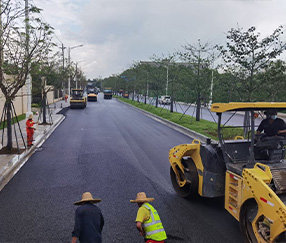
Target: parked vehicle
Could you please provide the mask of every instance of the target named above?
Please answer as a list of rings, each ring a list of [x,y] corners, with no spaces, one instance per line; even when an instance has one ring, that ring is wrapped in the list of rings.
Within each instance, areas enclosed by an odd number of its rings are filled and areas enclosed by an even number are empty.
[[[286,242],[286,161],[285,156],[286,140],[286,136],[281,135],[272,137],[263,135],[255,135],[255,124],[254,120],[258,114],[254,112],[268,111],[272,109],[281,110],[286,110],[286,102],[274,103],[259,102],[255,103],[218,103],[212,105],[211,110],[218,115],[218,142],[213,142],[209,139],[205,144],[195,138],[190,144],[184,144],[173,147],[169,152],[169,161],[171,165],[170,171],[171,181],[176,192],[182,197],[195,198],[199,196],[211,198],[225,196],[225,208],[239,223],[242,232],[246,242]],[[251,130],[246,139],[241,136],[237,136],[232,140],[225,140],[223,136],[227,133],[226,129],[230,129],[235,130],[233,126],[228,126],[222,122],[222,113],[230,111],[250,111],[251,115]],[[241,126],[234,131],[242,131]]]
[[[167,105],[171,104],[171,97],[169,96],[160,96],[158,101],[160,105],[161,104]]]

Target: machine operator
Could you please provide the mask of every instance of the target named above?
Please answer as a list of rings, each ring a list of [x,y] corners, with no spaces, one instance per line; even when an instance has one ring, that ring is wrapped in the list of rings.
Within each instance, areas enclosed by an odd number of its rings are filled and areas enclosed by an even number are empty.
[[[266,116],[266,119],[262,120],[257,130],[257,134],[259,135],[260,134],[264,131],[264,132],[266,135],[267,136],[286,136],[286,124],[283,119],[278,118],[277,116],[277,112],[274,110],[270,110],[265,112]]]

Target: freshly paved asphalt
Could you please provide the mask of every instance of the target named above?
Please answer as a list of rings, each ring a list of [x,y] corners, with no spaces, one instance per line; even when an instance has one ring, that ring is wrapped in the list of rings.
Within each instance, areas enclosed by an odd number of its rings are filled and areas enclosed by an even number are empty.
[[[172,187],[169,174],[168,150],[178,144],[190,142],[189,138],[159,123],[139,112],[115,100],[103,100],[101,94],[97,103],[88,103],[87,109],[81,110],[68,110],[64,121],[43,145],[41,150],[36,152],[9,183],[0,193],[0,242],[70,242],[74,221],[74,212],[76,208],[72,203],[81,199],[81,194],[85,191],[91,191],[95,197],[99,197],[103,200],[98,205],[102,211],[105,218],[105,224],[103,232],[103,243],[118,242],[132,243],[143,242],[135,226],[134,222],[138,206],[128,201],[135,198],[137,192],[144,191],[155,200],[152,204],[156,207],[160,215],[169,238],[169,242],[242,242],[238,222],[225,211],[223,198],[213,199],[202,199],[195,201],[188,201],[177,196]]]

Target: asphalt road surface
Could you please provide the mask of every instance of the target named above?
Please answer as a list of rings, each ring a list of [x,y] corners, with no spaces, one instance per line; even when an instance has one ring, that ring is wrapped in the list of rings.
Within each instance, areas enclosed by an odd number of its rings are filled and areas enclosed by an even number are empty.
[[[74,221],[74,212],[76,208],[72,203],[81,199],[81,194],[86,191],[90,191],[95,197],[99,197],[103,200],[98,205],[102,210],[105,220],[105,225],[103,231],[103,242],[108,243],[114,242],[135,243],[143,241],[136,229],[134,222],[137,210],[137,205],[129,203],[129,199],[135,199],[137,192],[144,191],[151,197],[155,198],[153,204],[159,213],[169,239],[167,243],[178,242],[220,242],[242,242],[238,223],[224,208],[223,198],[213,199],[202,199],[195,201],[188,201],[177,196],[172,187],[169,174],[168,150],[178,144],[190,142],[190,138],[159,123],[132,108],[115,100],[103,100],[101,93],[98,102],[94,103],[89,102],[86,109],[68,110],[64,121],[43,145],[41,150],[35,153],[16,175],[0,193],[0,242],[70,242]]]

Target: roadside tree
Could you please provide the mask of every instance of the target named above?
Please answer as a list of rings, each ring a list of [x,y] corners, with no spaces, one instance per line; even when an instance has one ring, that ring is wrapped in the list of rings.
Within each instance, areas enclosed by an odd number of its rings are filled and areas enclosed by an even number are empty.
[[[230,29],[227,34],[227,40],[226,47],[220,46],[217,48],[221,51],[222,57],[225,63],[224,67],[225,71],[230,72],[236,79],[236,88],[242,98],[243,101],[254,101],[256,92],[260,93],[260,89],[262,85],[261,79],[258,78],[258,74],[263,72],[268,69],[270,64],[274,60],[285,50],[286,46],[284,42],[280,40],[280,37],[283,33],[283,27],[279,26],[272,34],[264,38],[260,38],[260,33],[256,31],[256,27],[252,26],[246,31],[239,27]],[[246,137],[250,124],[249,112],[245,112],[244,123],[244,134]]]
[[[232,28],[227,34],[227,40],[226,47],[218,46],[225,64],[224,65],[224,70],[231,73],[236,79],[236,86],[237,90],[241,95],[243,100],[248,101],[254,101],[255,93],[261,88],[261,79],[256,75],[268,69],[272,61],[276,59],[286,48],[286,44],[280,40],[280,37],[283,33],[283,27],[279,26],[272,34],[264,38],[260,38],[261,33],[257,32],[254,26],[245,31],[241,28]]]
[[[214,62],[215,58],[215,48],[208,43],[202,43],[199,39],[197,45],[187,44],[183,46],[183,51],[178,52],[180,59],[186,62],[186,66],[187,66],[190,73],[189,76],[193,76],[194,73],[196,78],[190,79],[192,90],[195,94],[196,102],[196,121],[200,121],[200,115],[201,103],[202,99],[208,99],[210,93],[211,81],[211,72],[210,68],[211,68]]]
[[[259,92],[258,92],[263,97],[260,97],[257,93],[255,98],[259,101],[270,101],[274,102],[283,101],[285,102],[286,97],[285,99],[286,92],[284,87],[286,87],[286,64],[285,62],[281,60],[276,60],[278,61],[272,62],[270,64],[265,71],[265,72],[259,74],[257,78],[262,81],[261,82],[261,88]]]
[[[51,41],[52,29],[50,25],[41,21],[42,20],[36,16],[40,13],[40,9],[34,6],[29,6],[30,20],[25,19],[25,9],[22,3],[18,1],[2,0],[0,2],[1,11],[0,14],[0,88],[5,97],[6,102],[4,107],[6,110],[4,119],[7,120],[7,141],[6,150],[12,151],[12,125],[11,120],[13,115],[12,112],[12,102],[18,92],[25,84],[26,80],[31,68],[30,61],[38,62],[51,51],[50,49],[53,45]],[[28,33],[24,31],[27,24]]]

